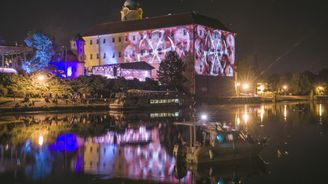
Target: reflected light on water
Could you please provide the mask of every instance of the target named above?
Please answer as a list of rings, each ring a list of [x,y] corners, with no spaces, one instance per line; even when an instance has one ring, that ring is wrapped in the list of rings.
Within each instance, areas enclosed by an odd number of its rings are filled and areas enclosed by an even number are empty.
[[[260,121],[263,122],[265,111],[263,104],[260,109]]]
[[[240,124],[240,121],[239,112],[237,111],[235,116],[235,120],[236,124],[235,122],[236,127],[234,128],[239,128]]]
[[[323,113],[323,109],[322,104],[319,104],[319,116],[322,117]]]
[[[246,108],[243,114],[243,119],[245,124],[247,125],[249,120],[249,115],[247,110]]]
[[[287,121],[287,105],[284,105],[284,112],[283,110],[284,121]]]

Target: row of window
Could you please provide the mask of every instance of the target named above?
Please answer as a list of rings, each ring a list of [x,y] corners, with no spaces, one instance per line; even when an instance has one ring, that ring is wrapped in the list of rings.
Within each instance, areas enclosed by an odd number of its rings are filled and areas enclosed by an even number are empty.
[[[108,41],[108,39],[104,38],[105,39],[101,39],[102,41],[103,44],[106,44]],[[115,43],[116,42],[116,38],[113,37],[111,40],[112,43]],[[95,40],[90,40],[89,43],[91,45],[93,45],[94,41]],[[122,38],[120,36],[118,39],[118,42],[122,42]],[[96,44],[99,44],[99,41],[100,43],[100,39],[96,39]],[[125,41],[128,41],[128,37],[127,38],[126,36]],[[135,36],[133,38],[135,41]]]
[[[107,54],[105,52],[103,55],[103,59],[106,59],[107,58]],[[122,57],[122,53],[120,51],[118,54],[119,59],[120,58]],[[97,55],[96,53],[96,58],[99,59],[100,57],[99,52]],[[93,60],[93,54],[90,54],[90,60]],[[113,53],[112,58],[116,58],[116,53]]]
[[[151,113],[150,116],[152,118],[166,118],[175,117],[179,117],[179,112],[176,112],[172,113]]]
[[[150,102],[150,104],[164,104],[175,103],[179,103],[179,99],[151,99]]]

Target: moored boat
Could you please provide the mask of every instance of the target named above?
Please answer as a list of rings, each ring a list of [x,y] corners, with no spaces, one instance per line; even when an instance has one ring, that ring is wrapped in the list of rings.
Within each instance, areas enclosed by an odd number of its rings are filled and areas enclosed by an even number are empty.
[[[219,123],[194,124],[190,123],[177,123],[177,125],[186,125],[193,129],[199,129],[197,130],[189,131],[194,135],[191,136],[189,145],[184,144],[176,145],[175,144],[173,153],[178,159],[182,159],[189,163],[199,163],[220,162],[224,162],[249,158],[257,157],[260,152],[263,148],[266,141],[265,139],[261,140],[257,140],[253,139],[250,135],[244,135],[241,131],[225,126],[223,126]],[[200,141],[196,141],[196,132],[201,132],[202,136]]]
[[[183,96],[179,96],[177,92],[169,91],[156,91],[136,90],[130,90],[121,93],[117,93],[114,100],[110,102],[109,107],[112,110],[125,110],[148,109],[169,109],[182,107],[186,105],[186,100]]]

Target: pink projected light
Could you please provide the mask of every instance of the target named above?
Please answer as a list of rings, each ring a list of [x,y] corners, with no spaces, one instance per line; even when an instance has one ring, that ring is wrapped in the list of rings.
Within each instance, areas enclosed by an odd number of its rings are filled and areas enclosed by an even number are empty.
[[[193,44],[194,42],[195,54],[195,71],[198,75],[221,76],[227,76],[231,77],[234,75],[235,53],[235,41],[234,34],[229,32],[214,29],[200,25],[195,25],[195,35],[193,32],[193,25],[186,25],[188,26],[183,26],[136,32],[127,33],[127,44],[123,47],[124,53],[124,62],[131,62],[144,61],[152,65],[157,70],[161,61],[163,60],[167,52],[172,51],[176,51],[181,58],[184,59],[189,55],[193,56]],[[157,74],[155,72],[155,79]]]
[[[114,140],[116,135],[116,144],[120,145],[121,144],[141,143],[143,143],[151,141],[151,131],[147,131],[145,127],[140,127],[138,130],[128,129],[122,134],[120,134],[113,132],[108,132],[106,135],[99,137],[94,138],[94,142],[98,144],[114,144]]]

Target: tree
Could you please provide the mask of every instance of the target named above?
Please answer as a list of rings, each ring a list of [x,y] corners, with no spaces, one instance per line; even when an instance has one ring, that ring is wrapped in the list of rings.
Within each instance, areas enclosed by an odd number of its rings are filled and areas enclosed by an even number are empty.
[[[22,68],[25,72],[30,73],[47,68],[49,63],[54,55],[54,46],[53,42],[49,37],[44,34],[38,33],[29,33],[27,38],[24,41],[27,46],[31,48],[33,48],[33,57],[22,64]]]
[[[184,67],[182,59],[180,58],[179,57],[175,51],[171,51],[166,54],[166,55],[163,61],[160,64],[158,72],[157,70],[158,75],[158,79],[161,84],[165,86],[169,89],[182,90],[183,88],[183,84],[185,80],[185,78],[183,74],[184,70]]]
[[[238,63],[237,72],[238,70],[238,80],[241,81],[249,81],[256,82],[260,76],[260,70],[256,53],[253,53],[246,56],[246,57],[239,62]]]
[[[291,89],[292,93],[299,95],[306,95],[310,94],[310,93],[313,88],[313,84],[311,82],[310,76],[306,74],[302,73],[296,73],[298,74],[293,74],[291,80]]]

